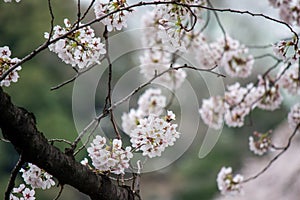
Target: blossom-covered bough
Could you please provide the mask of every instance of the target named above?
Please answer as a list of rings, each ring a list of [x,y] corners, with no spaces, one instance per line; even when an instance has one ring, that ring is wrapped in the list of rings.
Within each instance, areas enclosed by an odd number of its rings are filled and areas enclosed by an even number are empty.
[[[148,1],[131,4],[125,0],[119,1],[92,0],[83,13],[80,0],[77,1],[77,19],[74,23],[65,18],[64,26],[54,25],[54,17],[51,0],[48,0],[49,11],[51,18],[50,31],[44,34],[45,42],[22,59],[11,57],[12,53],[8,46],[0,47],[0,87],[7,87],[18,81],[21,65],[47,49],[55,53],[63,62],[72,66],[75,72],[74,77],[52,88],[54,90],[74,81],[80,76],[106,60],[108,64],[107,92],[102,113],[98,115],[82,130],[74,141],[59,139],[47,140],[37,129],[34,115],[23,108],[16,107],[11,101],[9,95],[0,88],[0,125],[4,139],[10,141],[20,155],[20,159],[13,170],[5,194],[5,200],[35,199],[35,189],[48,189],[57,183],[61,188],[56,199],[60,196],[64,184],[69,184],[94,199],[141,199],[139,184],[143,167],[148,162],[133,161],[136,153],[148,159],[162,156],[166,148],[172,148],[183,133],[179,133],[174,114],[169,107],[173,99],[167,98],[162,90],[154,85],[158,84],[174,92],[182,86],[187,77],[187,70],[200,71],[210,73],[218,78],[227,77],[245,79],[251,75],[257,59],[269,56],[275,60],[276,64],[257,75],[257,80],[244,85],[238,82],[227,86],[224,94],[203,99],[199,114],[205,124],[214,129],[221,129],[224,123],[230,127],[242,127],[253,110],[258,109],[273,111],[279,108],[284,100],[282,90],[295,96],[300,94],[300,61],[299,38],[293,26],[300,26],[300,2],[296,0],[281,1],[277,0],[269,0],[269,4],[280,11],[280,20],[267,15],[240,10],[215,8],[209,0]],[[145,79],[144,83],[117,102],[112,101],[112,84],[113,64],[111,60],[109,38],[111,32],[122,30],[127,27],[127,20],[140,7],[150,7],[142,19],[142,26],[151,28],[144,32],[140,42],[148,48],[139,56],[141,76]],[[250,55],[248,46],[229,35],[218,16],[220,12],[236,14],[244,14],[274,22],[284,26],[290,33],[291,37],[281,41],[274,41],[272,53],[256,56]],[[231,167],[222,167],[217,177],[217,185],[222,194],[240,194],[244,184],[260,176],[288,149],[300,126],[300,103],[291,107],[287,117],[291,130],[287,145],[283,147],[277,147],[272,141],[271,130],[264,133],[258,131],[249,137],[249,148],[254,154],[262,156],[271,150],[280,152],[257,174],[244,178],[241,174],[234,175]],[[137,106],[119,116],[114,116],[114,110],[147,86],[151,86],[138,99]],[[213,41],[204,32],[210,20],[209,12],[213,12],[222,35]],[[111,139],[98,135],[97,128],[104,117],[110,119],[115,137]],[[182,62],[180,56],[186,53],[193,55],[197,62],[197,66]],[[104,28],[103,35],[96,36],[92,24],[101,23]],[[63,152],[53,145],[58,140],[66,143],[70,146]],[[81,161],[76,160],[76,155],[87,147],[88,157]],[[14,182],[19,170],[25,183],[15,187]],[[86,16],[94,11],[95,19],[87,21]],[[88,137],[83,146],[78,146],[84,137]],[[121,118],[121,129],[116,122],[116,118]],[[124,142],[123,137],[129,138],[129,142]],[[124,178],[129,173],[130,178]]]

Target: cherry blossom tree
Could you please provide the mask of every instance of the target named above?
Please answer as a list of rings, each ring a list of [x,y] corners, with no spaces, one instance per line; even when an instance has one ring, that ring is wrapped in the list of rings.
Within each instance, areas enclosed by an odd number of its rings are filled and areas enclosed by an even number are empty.
[[[228,8],[217,8],[211,0],[145,1],[134,3],[125,0],[121,1],[115,0],[108,1],[92,0],[83,8],[81,0],[77,0],[76,20],[72,21],[66,18],[60,25],[55,25],[52,0],[47,0],[48,11],[51,18],[49,31],[42,34],[45,42],[22,58],[13,57],[13,49],[7,46],[0,47],[0,125],[4,141],[10,142],[20,156],[11,174],[4,197],[6,200],[35,199],[35,191],[48,189],[56,185],[62,186],[56,198],[58,199],[65,184],[72,186],[93,199],[142,199],[140,192],[140,178],[149,160],[162,156],[166,150],[174,148],[185,134],[180,129],[180,123],[175,119],[181,116],[170,106],[176,98],[176,91],[182,87],[187,78],[187,71],[207,73],[213,75],[216,79],[229,78],[235,82],[227,85],[224,93],[203,99],[200,108],[195,107],[204,123],[212,129],[219,130],[225,125],[229,127],[244,127],[254,110],[259,109],[270,112],[278,109],[289,95],[296,99],[300,95],[299,38],[297,31],[300,25],[300,0],[268,0],[269,5],[279,13],[279,18],[271,17],[267,14]],[[102,112],[98,114],[78,133],[78,137],[70,142],[64,138],[48,140],[37,128],[34,113],[13,104],[10,95],[3,91],[12,84],[17,84],[23,64],[29,62],[40,53],[49,49],[74,70],[75,76],[52,88],[57,90],[75,81],[95,68],[102,66],[105,61],[108,65],[107,92]],[[148,8],[140,20],[144,31],[139,42],[144,48],[139,58],[139,72],[144,82],[116,102],[113,98],[113,90],[112,79],[114,66],[112,61],[111,48],[120,48],[111,46],[111,36],[115,33],[126,29],[128,20],[142,7]],[[243,185],[258,178],[282,155],[287,151],[296,135],[299,134],[300,120],[300,103],[295,103],[286,115],[290,128],[290,135],[286,136],[288,140],[287,146],[279,147],[272,141],[272,131],[256,131],[249,138],[249,149],[259,157],[271,151],[279,151],[265,167],[255,174],[246,175],[238,174],[229,166],[224,166],[216,176],[217,186],[222,195],[243,195]],[[229,13],[238,16],[246,15],[277,24],[286,29],[289,37],[268,45],[247,45],[235,38],[226,31],[226,25],[219,16],[220,13]],[[132,107],[120,116],[115,115],[118,108],[148,86],[151,86],[139,96],[136,107]],[[211,21],[211,13],[214,17],[216,25],[223,33],[213,40],[204,32]],[[99,125],[107,117],[113,128],[113,138],[109,138],[98,132]],[[269,56],[276,64],[271,63],[265,71],[253,72],[256,68],[256,61]],[[102,35],[97,35],[92,26],[98,24],[104,27]],[[62,151],[54,145],[58,141],[66,143],[69,147]],[[15,186],[15,180],[19,173],[25,183]],[[78,161],[77,153],[87,151],[87,157]],[[157,84],[171,91],[173,95],[169,98]],[[196,62],[182,59],[186,54],[191,55]],[[14,1],[3,0],[21,7],[22,1]],[[247,81],[253,73],[257,78],[253,81]],[[263,54],[256,54],[257,49],[266,50]],[[89,21],[87,16],[93,14],[93,19]],[[121,121],[121,126],[116,122],[118,117]]]

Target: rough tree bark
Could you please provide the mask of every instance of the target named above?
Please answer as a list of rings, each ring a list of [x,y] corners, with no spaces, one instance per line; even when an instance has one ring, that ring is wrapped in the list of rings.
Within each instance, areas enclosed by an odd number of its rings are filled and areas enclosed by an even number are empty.
[[[23,108],[18,107],[13,104],[9,95],[0,87],[0,126],[4,138],[9,140],[19,154],[21,154],[24,161],[32,163],[42,168],[52,175],[58,180],[60,184],[67,184],[72,186],[81,192],[89,195],[91,199],[96,200],[104,199],[105,200],[133,200],[140,199],[138,195],[133,193],[129,187],[125,187],[119,186],[113,183],[106,176],[97,174],[92,171],[75,160],[73,156],[68,155],[49,143],[43,134],[37,130],[35,119],[34,115]]]

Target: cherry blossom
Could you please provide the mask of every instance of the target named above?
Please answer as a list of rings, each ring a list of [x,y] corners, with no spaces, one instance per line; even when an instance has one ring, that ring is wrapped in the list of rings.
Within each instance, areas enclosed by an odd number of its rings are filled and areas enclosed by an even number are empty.
[[[85,158],[80,162],[82,165],[88,166],[88,160],[89,159]]]
[[[225,101],[224,105],[226,109],[224,116],[225,123],[230,127],[240,127],[244,125],[244,121],[246,116],[250,113],[251,109],[254,109],[256,105],[255,101],[258,97],[257,91],[253,84],[248,84],[247,87],[241,87],[239,83],[234,84],[227,87],[227,90],[224,95],[224,101]]]
[[[157,6],[157,8],[153,11],[160,14],[156,15],[158,18],[158,36],[161,38],[162,44],[166,45],[172,49],[173,51],[178,50],[182,51],[186,51],[185,45],[183,40],[181,40],[182,34],[183,34],[182,21],[186,21],[189,16],[188,10],[187,9],[180,6],[172,5],[160,5],[162,6]]]
[[[279,83],[278,81],[279,86],[287,90],[290,94],[295,95],[300,94],[300,87],[299,68],[299,64],[296,64],[296,63],[292,65],[286,70],[286,66],[283,65],[281,68],[278,73]],[[284,73],[282,72],[285,71]]]
[[[10,198],[8,199],[13,200],[19,200],[21,199],[17,197],[13,194],[10,194]]]
[[[244,124],[245,117],[249,114],[250,110],[250,108],[249,107],[237,106],[230,109],[227,109],[224,116],[225,123],[230,127],[242,127]]]
[[[33,190],[28,189],[30,188],[24,188],[26,189],[22,192],[23,194],[24,200],[35,200],[34,194],[35,196],[35,191]]]
[[[294,105],[291,109],[288,115],[288,120],[289,126],[293,129],[295,129],[300,123],[300,103],[298,103]]]
[[[185,39],[186,34],[190,32],[194,28],[195,24],[194,24],[197,20],[198,22],[202,20],[202,9],[198,8],[189,8],[172,4],[168,4],[166,5],[157,5],[152,11],[147,13],[144,17],[143,20],[145,27],[154,27],[155,31],[155,35],[156,41],[153,43],[159,43],[169,50],[173,52],[177,50],[185,52],[187,48],[186,48],[188,44]],[[187,1],[178,1],[184,3],[189,3],[193,4],[196,3],[200,5],[205,5],[207,1],[198,1],[191,0]]]
[[[200,66],[208,69],[217,66],[223,67],[226,73],[233,77],[239,77],[244,78],[248,77],[251,73],[253,67],[254,61],[253,56],[248,54],[248,49],[243,45],[238,42],[240,41],[235,40],[228,36],[226,38],[226,44],[224,37],[216,41],[217,42],[208,43],[206,38],[202,35],[199,35],[192,43],[191,49],[197,52],[197,57],[196,57],[199,62]]]
[[[145,50],[145,51],[144,55],[140,57],[141,66],[140,64],[141,73],[148,80],[152,78],[156,75],[161,73],[167,70],[171,67],[172,59],[172,55],[170,52],[161,50]],[[158,84],[160,84],[167,87],[171,89],[176,89],[180,87],[185,80],[186,76],[186,72],[182,69],[177,69],[179,70],[171,70],[168,72],[157,78],[154,82]],[[177,67],[179,65],[174,63],[173,67]]]
[[[300,1],[298,0],[269,0],[270,4],[274,7],[279,9],[279,15],[281,19],[287,23],[292,24],[290,25],[295,25],[299,26],[300,24]]]
[[[273,51],[276,56],[280,59],[284,60],[285,62],[289,62],[293,63],[297,62],[297,61],[300,56],[300,51],[297,47],[297,43],[295,39],[291,40],[284,41],[286,40],[284,40],[280,41],[273,45]]]
[[[165,120],[168,122],[169,122],[176,119],[176,117],[174,113],[172,112],[174,111],[168,110],[167,113]]]
[[[231,76],[234,77],[239,77],[244,78],[248,77],[251,73],[253,67],[254,61],[254,59],[252,55],[248,55],[248,50],[245,46],[240,44],[239,41],[235,40],[228,36],[227,35],[226,40],[222,39],[218,41],[219,45],[223,47],[224,51],[221,56],[220,63],[220,65],[224,67],[226,73]]]
[[[176,140],[180,135],[180,133],[176,131],[177,127],[177,124],[173,124],[168,120],[166,121],[165,119],[169,119],[168,117],[164,119],[150,113],[149,117],[140,120],[140,124],[135,129],[131,131],[130,136],[130,141],[133,147],[138,151],[142,151],[142,155],[151,158],[161,156],[161,154],[165,149],[165,148],[169,146],[173,146]],[[169,113],[173,118],[173,114]]]
[[[264,154],[270,150],[271,148],[272,150],[272,144],[270,134],[272,132],[261,133],[255,132],[252,134],[254,135],[249,137],[249,149],[255,154],[260,156]]]
[[[30,185],[33,188],[42,188],[43,190],[48,189],[56,184],[52,178],[52,175],[49,174],[35,165],[29,163],[27,167],[24,170],[23,167],[20,171],[22,174],[22,176],[26,184]]]
[[[13,193],[20,193],[25,189],[25,185],[24,184],[20,184],[18,188],[13,188],[12,194]]]
[[[225,111],[224,99],[219,96],[215,96],[208,99],[203,99],[201,109],[200,107],[199,112],[204,123],[211,127],[215,129],[220,129],[222,126],[223,122],[223,118]]]
[[[239,174],[235,175],[232,174],[232,168],[230,167],[222,167],[217,176],[217,181],[218,189],[220,190],[221,194],[226,195],[230,194],[231,195],[241,194],[242,192],[242,188],[243,176]]]
[[[227,86],[227,90],[224,95],[225,102],[230,106],[235,106],[241,103],[244,98],[248,92],[247,88],[241,87],[240,83],[238,82],[237,82],[232,85]]]
[[[129,162],[133,155],[131,152],[131,147],[126,147],[124,150],[122,147],[122,141],[118,139],[114,139],[112,143],[112,146],[107,145],[106,142],[106,138],[101,136],[97,135],[91,144],[91,145],[87,150],[89,154],[89,156],[92,160],[92,165],[98,170],[102,172],[110,172],[116,174],[125,174],[125,169],[129,168]]]
[[[9,47],[5,46],[4,47],[0,47],[0,76],[2,76],[5,72],[11,68],[16,64],[20,62],[21,60],[17,58],[10,58],[11,54]],[[18,72],[19,71],[22,69],[21,66],[19,66],[16,68],[5,77],[5,79],[0,82],[0,86],[6,86],[6,87],[10,86],[11,82],[17,82],[19,77]]]
[[[150,113],[153,114],[158,115],[162,114],[164,107],[165,109],[166,103],[166,97],[160,94],[162,93],[160,89],[156,89],[150,88],[144,92],[139,98],[138,103],[138,107],[144,115],[145,116],[149,115]]]
[[[133,109],[130,109],[129,113],[123,113],[121,118],[122,122],[122,129],[125,133],[129,134],[131,130],[133,130],[139,124],[139,120],[144,117],[144,113],[142,113],[142,111],[138,109],[137,110]]]
[[[110,13],[126,6],[126,0],[122,1],[113,0],[113,1],[106,2],[101,0],[97,0],[95,3],[94,7],[94,11],[96,16],[96,18],[100,18]],[[128,27],[126,21],[128,16],[128,12],[129,13],[133,10],[130,10],[130,12],[126,11],[117,12],[101,20],[102,23],[107,26],[107,30],[109,31],[113,31],[115,29],[120,30],[124,27]]]
[[[286,60],[286,52],[287,42],[283,40],[281,41],[280,41],[276,44],[273,45],[273,51],[275,55],[281,59]]]
[[[96,37],[94,31],[91,27],[88,26],[73,32],[69,34],[64,38],[59,40],[55,43],[49,45],[49,50],[54,52],[58,54],[59,58],[61,58],[66,64],[70,64],[75,67],[76,65],[80,68],[85,68],[91,65],[96,63],[100,64],[99,59],[101,55],[106,53],[104,46],[105,45],[101,43],[101,39]],[[60,37],[66,34],[73,28],[69,20],[65,18],[64,22],[65,28],[58,25],[54,27],[54,32],[52,36],[49,35],[49,33],[45,33],[45,38],[49,39],[50,36],[52,40]],[[83,25],[80,22],[79,26]]]
[[[269,0],[270,5],[274,6],[276,8],[280,6],[284,3],[286,3],[290,1],[291,0]]]
[[[227,86],[227,90],[223,97],[218,96],[203,100],[202,106],[199,112],[203,121],[210,127],[216,129],[220,129],[224,120],[226,124],[230,127],[240,127],[244,125],[244,121],[246,116],[257,106],[258,99],[260,99],[262,95],[258,89],[254,86],[252,82],[245,87],[241,87],[238,82],[234,84]]]
[[[222,55],[223,49],[217,42],[212,43],[208,43],[206,39],[203,35],[200,35],[193,40],[192,45],[190,49],[190,51],[196,52],[196,58],[199,63],[201,68],[209,69],[215,66],[221,65],[220,64],[220,60]]]
[[[279,90],[279,86],[278,83],[274,83],[274,82],[271,78],[267,77],[258,76],[259,82],[257,87],[260,94],[262,94],[262,95],[259,102],[258,101],[257,107],[262,108],[260,109],[268,110],[272,111],[279,108],[283,100]]]
[[[24,184],[22,184],[17,188],[13,188],[12,193],[10,195],[9,199],[12,200],[33,200],[37,199],[35,197],[35,190],[33,189],[26,188]]]
[[[131,130],[135,129],[140,123],[140,119],[144,118],[150,115],[150,114],[161,115],[163,112],[166,105],[166,97],[162,95],[162,93],[161,89],[155,88],[149,88],[139,97],[138,102],[138,108],[136,109],[130,109],[129,113],[123,113],[121,118],[122,120],[122,128],[125,133],[130,134]]]

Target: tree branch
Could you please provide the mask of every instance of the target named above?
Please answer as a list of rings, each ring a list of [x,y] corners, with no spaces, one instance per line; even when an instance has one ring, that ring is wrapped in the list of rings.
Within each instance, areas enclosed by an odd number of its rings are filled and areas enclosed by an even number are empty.
[[[56,178],[57,178],[60,184],[67,184],[90,196],[91,199],[96,200],[102,199],[107,200],[116,200],[125,199],[131,200],[140,199],[137,194],[136,196],[129,187],[123,187],[115,185],[109,178],[103,175],[99,175],[89,169],[75,160],[73,156],[62,152],[56,147],[51,145],[42,133],[37,130],[36,123],[34,115],[23,108],[17,107],[12,103],[9,95],[4,92],[2,88],[0,88],[0,127],[2,130],[3,137],[11,142],[18,153],[22,153],[22,158],[24,161],[32,163],[45,170]]]

